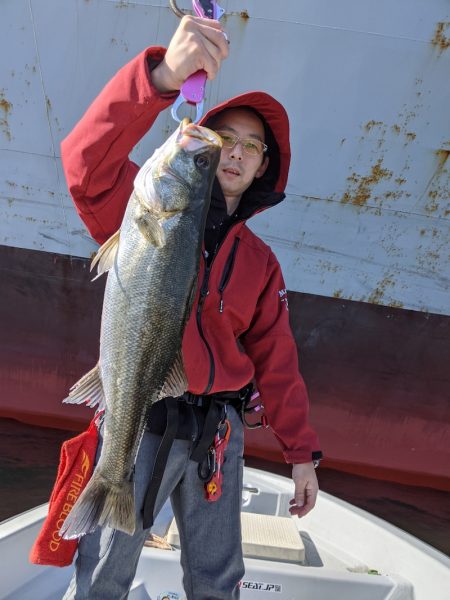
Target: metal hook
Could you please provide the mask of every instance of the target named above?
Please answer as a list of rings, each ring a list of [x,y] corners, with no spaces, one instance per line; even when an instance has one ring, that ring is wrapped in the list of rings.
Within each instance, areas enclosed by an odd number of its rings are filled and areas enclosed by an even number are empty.
[[[175,0],[169,0],[170,7],[177,17],[182,18],[187,14],[188,13],[186,13],[178,7]]]
[[[171,111],[172,117],[178,122],[182,122],[182,117],[179,117],[177,113],[181,105],[185,103],[193,105],[193,103],[188,102],[181,93],[180,93],[173,105],[172,104]],[[198,123],[203,115],[204,100],[202,100],[196,104],[195,103],[196,109],[196,115],[194,120],[193,118],[193,123]]]

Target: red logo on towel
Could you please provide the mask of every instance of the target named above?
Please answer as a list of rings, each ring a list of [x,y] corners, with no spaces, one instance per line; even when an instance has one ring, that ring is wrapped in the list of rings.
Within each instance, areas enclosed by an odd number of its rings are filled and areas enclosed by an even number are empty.
[[[52,552],[56,552],[58,550],[61,540],[61,536],[59,535],[59,531],[63,524],[65,519],[72,509],[80,494],[84,486],[83,485],[90,468],[90,460],[88,454],[82,449],[82,458],[80,472],[75,473],[67,494],[61,511],[56,522],[56,527],[53,532],[49,543],[49,547]]]

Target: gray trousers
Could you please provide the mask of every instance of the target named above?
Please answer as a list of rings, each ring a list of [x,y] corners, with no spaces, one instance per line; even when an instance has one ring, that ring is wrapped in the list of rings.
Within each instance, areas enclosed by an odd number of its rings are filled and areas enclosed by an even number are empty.
[[[221,499],[211,503],[204,500],[204,486],[197,474],[198,463],[189,460],[191,441],[175,440],[171,449],[161,486],[158,493],[155,509],[155,518],[169,495],[180,536],[183,584],[187,600],[234,600],[239,598],[239,582],[244,574],[241,540],[240,514],[243,466],[243,426],[235,410],[229,406],[228,415],[231,425],[231,435],[225,454],[226,459],[222,469],[224,480]],[[138,454],[135,471],[136,533],[132,536],[108,527],[99,527],[96,531],[81,538],[79,545],[74,575],[62,600],[126,600],[132,584],[143,545],[149,531],[142,528],[142,511],[146,490],[152,473],[154,461],[162,437],[145,431]]]

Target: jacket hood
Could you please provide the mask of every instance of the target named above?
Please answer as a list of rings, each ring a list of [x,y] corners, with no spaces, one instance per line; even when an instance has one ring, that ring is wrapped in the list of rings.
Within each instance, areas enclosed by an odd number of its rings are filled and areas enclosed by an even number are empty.
[[[289,122],[287,114],[284,108],[275,98],[264,92],[252,91],[234,97],[214,107],[204,115],[199,124],[207,126],[212,117],[226,109],[242,107],[248,107],[256,111],[263,121],[265,127],[266,141],[268,148],[269,165],[265,174],[259,179],[254,181],[245,194],[250,191],[252,196],[256,193],[261,196],[262,204],[261,208],[278,203],[284,198],[284,191],[287,183],[290,161]],[[275,194],[278,198],[274,197],[272,202],[264,201],[262,197]]]

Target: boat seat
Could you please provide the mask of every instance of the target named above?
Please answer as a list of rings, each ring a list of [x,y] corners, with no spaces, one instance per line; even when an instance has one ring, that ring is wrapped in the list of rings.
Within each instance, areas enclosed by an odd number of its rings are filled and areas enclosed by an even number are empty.
[[[242,539],[243,553],[245,557],[286,562],[302,563],[305,559],[305,548],[296,525],[291,518],[245,512],[241,512]],[[173,519],[168,529],[167,540],[172,546],[180,547],[179,535],[175,519]]]

